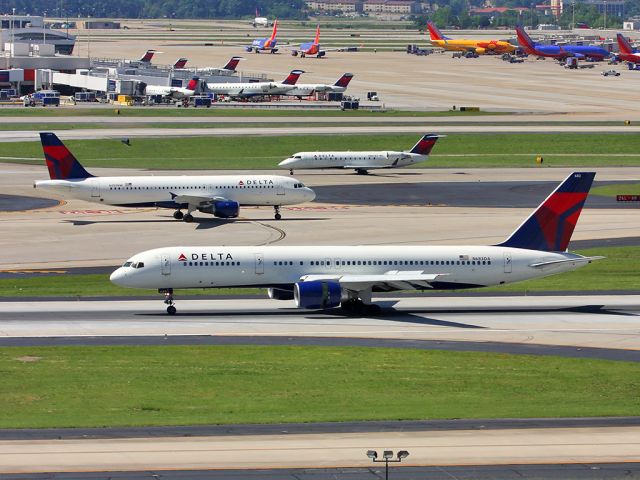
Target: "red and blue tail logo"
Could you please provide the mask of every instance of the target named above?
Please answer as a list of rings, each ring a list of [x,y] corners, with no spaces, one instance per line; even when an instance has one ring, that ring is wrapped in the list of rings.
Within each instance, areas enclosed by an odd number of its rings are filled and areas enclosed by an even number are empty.
[[[174,63],[173,68],[176,69],[184,69],[188,60],[187,58],[181,57]]]
[[[54,133],[40,133],[41,140],[46,164],[49,171],[50,179],[55,180],[81,179],[86,178],[93,177],[93,175],[89,174]]]
[[[190,90],[194,91],[197,89],[199,81],[199,77],[194,77],[188,82],[187,89]]]
[[[288,85],[295,85],[297,82],[300,76],[300,75],[305,72],[301,70],[294,70],[290,72],[290,73],[285,79],[282,83]]]
[[[587,197],[595,176],[595,172],[574,172],[565,179],[530,216],[507,240],[497,246],[546,251],[566,251],[573,232]]]
[[[429,155],[433,147],[436,143],[439,137],[438,135],[431,134],[427,134],[422,137],[410,151],[409,153],[419,154],[420,155]]]
[[[223,68],[225,70],[235,71],[239,62],[242,58],[242,57],[237,56],[233,56],[229,61]]]
[[[342,77],[335,82],[334,86],[346,88],[352,79],[354,75],[351,73],[345,73]]]
[[[146,63],[150,63],[153,57],[156,52],[155,50],[149,49],[151,50],[147,50],[143,56],[143,57],[138,61]]]

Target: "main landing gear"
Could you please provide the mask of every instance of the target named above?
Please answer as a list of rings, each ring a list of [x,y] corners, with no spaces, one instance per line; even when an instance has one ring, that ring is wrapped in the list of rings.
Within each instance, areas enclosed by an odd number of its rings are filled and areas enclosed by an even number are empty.
[[[351,299],[345,301],[341,303],[341,307],[344,313],[351,315],[368,315],[373,316],[381,314],[382,310],[380,306],[373,304],[365,304],[362,300],[358,299]]]
[[[368,170],[364,169],[357,168],[359,169],[355,169],[356,173],[360,175],[367,175],[369,174]]]
[[[178,220],[182,220],[188,223],[193,222],[194,218],[190,212],[185,213],[184,215],[180,210],[176,210],[173,215],[174,219]]]
[[[166,310],[169,315],[175,315],[177,311],[176,307],[174,306],[173,293],[173,288],[167,289],[159,289],[158,292],[163,293],[165,297],[164,302],[167,306]]]
[[[275,220],[280,220],[282,217],[280,213],[280,206],[274,206],[275,215],[274,216]]]

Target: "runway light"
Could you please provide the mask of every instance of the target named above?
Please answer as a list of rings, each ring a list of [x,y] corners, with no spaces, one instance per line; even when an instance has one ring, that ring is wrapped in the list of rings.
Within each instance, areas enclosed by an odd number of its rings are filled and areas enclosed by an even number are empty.
[[[409,452],[405,450],[401,450],[397,452],[397,456],[398,457],[394,458],[394,452],[390,450],[383,450],[383,459],[378,459],[378,455],[377,451],[373,450],[368,450],[366,453],[367,457],[371,458],[374,463],[385,463],[385,480],[388,480],[389,470],[389,463],[399,463],[405,458],[409,456]]]

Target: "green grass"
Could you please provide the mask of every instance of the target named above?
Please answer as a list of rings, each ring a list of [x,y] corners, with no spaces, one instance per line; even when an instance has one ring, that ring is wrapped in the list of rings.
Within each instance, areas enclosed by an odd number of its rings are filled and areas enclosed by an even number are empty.
[[[95,347],[6,347],[0,349],[0,428],[75,427],[350,421],[365,420],[408,420],[412,419],[625,416],[640,415],[640,364],[599,360],[482,353],[363,348],[227,346]]]
[[[608,257],[578,270],[554,276],[497,287],[476,289],[483,292],[518,292],[569,291],[593,291],[640,290],[640,273],[637,267],[640,257],[640,247],[609,247],[581,251],[577,252],[589,256],[601,255]],[[0,297],[50,297],[149,296],[159,297],[155,290],[132,289],[119,287],[110,283],[107,275],[59,275],[41,277],[0,279]],[[197,289],[177,290],[175,295],[179,298],[185,296],[200,295],[266,295],[264,290],[248,288],[242,289]],[[426,290],[425,296],[431,292]],[[452,296],[458,293],[450,292]]]
[[[274,169],[279,161],[298,151],[331,150],[405,150],[411,148],[420,136],[415,134],[380,134],[376,135],[300,135],[282,136],[161,138],[133,138],[130,147],[124,146],[118,139],[106,140],[77,140],[65,142],[85,166],[186,170],[191,169]],[[536,156],[544,156],[544,166],[586,166],[590,167],[640,165],[640,135],[616,134],[590,135],[557,134],[464,134],[450,135],[439,140],[429,160],[419,166],[426,167],[472,168],[477,167],[534,167]],[[39,164],[43,162],[42,151],[39,142],[0,143],[0,160]],[[425,127],[425,132],[438,129]],[[163,135],[160,128],[157,135]]]
[[[597,195],[610,197],[614,197],[618,195],[640,195],[640,183],[632,183],[628,184],[622,184],[603,186],[592,188],[590,194]]]

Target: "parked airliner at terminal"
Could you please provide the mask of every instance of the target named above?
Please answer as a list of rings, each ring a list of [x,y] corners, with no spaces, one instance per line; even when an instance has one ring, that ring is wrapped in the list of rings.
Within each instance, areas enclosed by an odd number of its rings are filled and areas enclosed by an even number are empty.
[[[437,141],[439,135],[427,134],[418,141],[411,150],[406,152],[388,151],[340,151],[318,152],[298,152],[279,163],[279,167],[289,169],[291,174],[297,169],[353,169],[360,174],[367,174],[368,170],[404,167],[427,160],[430,152]]]
[[[373,292],[420,289],[460,289],[505,284],[569,271],[583,266],[600,257],[586,257],[568,252],[567,247],[595,175],[591,172],[574,172],[556,188],[508,239],[498,245],[486,246],[240,246],[182,246],[153,249],[134,255],[111,275],[111,281],[119,286],[157,289],[166,295],[167,313],[176,314],[172,296],[174,288],[268,287],[270,298],[281,300],[295,300],[297,307],[307,309],[328,309],[340,306],[347,312],[376,313],[381,309],[371,303]]]
[[[33,187],[54,191],[63,196],[108,205],[135,207],[157,207],[175,209],[174,218],[189,222],[193,221],[192,212],[197,211],[210,214],[220,218],[238,218],[240,206],[274,206],[276,221],[281,218],[280,209],[281,205],[291,205],[312,201],[316,194],[297,179],[272,175],[227,175],[205,176],[142,176],[96,177],[87,172],[84,168],[54,133],[40,133],[41,140],[50,180],[36,181]],[[183,215],[183,208],[188,212]]]

